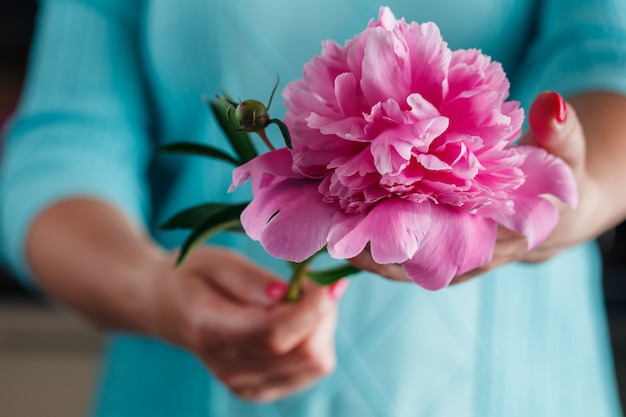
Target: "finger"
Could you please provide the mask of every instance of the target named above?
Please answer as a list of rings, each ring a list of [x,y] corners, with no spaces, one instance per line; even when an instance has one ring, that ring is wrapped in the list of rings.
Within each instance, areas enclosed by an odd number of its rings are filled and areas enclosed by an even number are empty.
[[[410,281],[402,268],[399,264],[379,264],[374,261],[369,250],[365,250],[355,257],[348,260],[350,264],[361,270],[372,272],[382,276],[391,280],[402,281]]]
[[[573,107],[566,102],[557,92],[543,92],[535,99],[529,111],[529,121],[530,129],[519,144],[524,145],[531,145],[543,148],[552,154],[565,160],[575,173],[583,169],[585,160],[585,138],[582,126]]]
[[[280,369],[279,363],[287,370],[290,363],[295,364],[302,364],[319,374],[325,373],[329,370],[334,368],[335,361],[334,348],[334,333],[336,328],[338,309],[334,307],[324,312],[323,316],[315,320],[314,325],[302,340],[285,354],[271,359],[277,363],[276,369]],[[334,290],[336,294],[345,291],[348,280],[342,279],[336,290],[329,289],[332,299]],[[266,352],[261,352],[261,359],[267,359]],[[288,340],[283,348],[283,350],[288,348],[289,342]]]
[[[219,379],[232,388],[257,385],[264,386],[270,381],[287,380],[291,377],[305,375],[309,378],[313,378],[325,375],[333,369],[335,364],[334,351],[329,347],[327,355],[311,356],[313,351],[298,347],[284,355],[273,358],[263,357],[256,355],[248,355],[241,357],[237,360],[231,357],[227,362],[213,356],[212,360],[214,364],[211,368]]]
[[[253,384],[233,387],[232,390],[236,395],[249,401],[260,402],[268,402],[275,401],[308,388],[317,378],[307,374],[295,374],[284,377],[268,380],[262,384]]]
[[[332,347],[334,343],[334,331],[336,326],[337,310],[333,309],[330,313],[325,315],[312,331],[310,337],[306,338],[291,350],[284,353],[271,353],[266,349],[260,348],[260,344],[255,345],[239,343],[224,344],[213,351],[212,359],[221,367],[240,373],[250,373],[285,372],[295,366],[301,367],[310,364],[314,369],[334,367],[334,351]]]
[[[287,285],[274,274],[267,270],[249,261],[242,256],[234,252],[213,247],[196,248],[183,265],[208,278],[206,282],[238,303],[264,306],[268,306],[282,300],[287,289]]]
[[[298,348],[285,355],[272,360],[262,359],[248,365],[243,365],[238,362],[232,363],[230,368],[224,369],[227,365],[221,364],[222,374],[219,370],[214,374],[233,391],[238,392],[245,390],[256,392],[258,396],[263,395],[262,391],[273,391],[289,393],[298,390],[314,381],[331,373],[334,369],[336,361],[333,348],[331,344],[326,350],[326,355],[312,358]]]
[[[334,333],[336,325],[336,313],[324,318],[312,336],[286,355],[282,356],[270,361],[264,360],[250,368],[246,368],[241,372],[232,376],[226,383],[233,391],[250,400],[261,401],[274,400],[303,389],[318,379],[331,373],[335,369],[336,359],[334,345]],[[255,366],[262,365],[261,369]]]
[[[268,319],[267,326],[261,332],[257,346],[271,355],[283,354],[291,350],[312,334],[319,323],[328,315],[336,314],[337,304],[336,293],[334,297],[331,291],[342,292],[327,287],[323,287],[310,283],[305,290],[302,298],[295,302],[278,305],[272,308],[268,313]]]
[[[233,347],[240,356],[246,353],[253,355],[265,355],[268,359],[287,353],[313,333],[316,325],[328,314],[334,314],[336,307],[336,293],[334,299],[331,291],[340,292],[327,287],[322,287],[310,284],[302,298],[296,302],[278,304],[272,307],[262,307],[237,304],[215,295],[211,299],[207,298],[207,303],[223,312],[220,316],[205,320],[201,325],[203,332],[203,339],[209,341],[209,345],[222,349]]]

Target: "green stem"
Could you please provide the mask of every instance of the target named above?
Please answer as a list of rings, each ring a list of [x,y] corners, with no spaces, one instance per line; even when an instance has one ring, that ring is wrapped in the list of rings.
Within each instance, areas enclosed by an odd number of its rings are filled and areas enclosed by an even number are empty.
[[[325,247],[307,259],[301,262],[290,262],[292,273],[284,300],[290,302],[297,301],[302,296],[303,288],[305,283],[308,278],[307,271],[309,265],[316,256],[327,251]]]
[[[297,301],[301,297],[302,293],[302,289],[304,284],[307,277],[305,272],[309,262],[310,262],[310,258],[300,263],[293,263],[292,266],[293,270],[285,297],[285,300],[289,302]]]
[[[271,143],[268,138],[266,134],[265,129],[261,129],[261,130],[255,132],[261,137],[261,138],[265,144],[269,149],[271,151],[275,150],[274,146]]]
[[[277,119],[270,119],[268,123],[269,124],[276,124],[279,128],[283,137],[285,144],[287,148],[292,149],[292,143],[290,133],[287,127],[281,120]]]

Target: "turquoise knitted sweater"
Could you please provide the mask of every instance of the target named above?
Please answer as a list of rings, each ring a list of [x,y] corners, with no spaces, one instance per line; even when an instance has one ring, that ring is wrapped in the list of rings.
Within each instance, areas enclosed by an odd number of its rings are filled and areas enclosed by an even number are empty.
[[[255,1],[249,0],[43,0],[27,85],[18,113],[8,132],[1,177],[2,245],[6,257],[25,283],[37,287],[23,256],[24,237],[34,217],[50,203],[72,196],[89,196],[110,202],[150,229],[177,210],[210,200],[241,200],[246,191],[229,194],[230,166],[191,158],[153,155],[154,145],[183,140],[203,141],[222,147],[224,142],[200,98],[227,87],[234,96],[266,99],[278,72],[284,83],[301,76],[303,64],[320,51],[320,41],[329,38],[342,42],[362,30],[381,5],[370,0]],[[111,335],[93,408],[93,416],[139,417],[308,416],[413,417],[473,416],[478,417],[613,417],[620,416],[601,294],[600,260],[594,246],[587,243],[541,265],[508,265],[473,281],[433,293],[409,284],[394,283],[364,274],[355,278],[340,305],[340,322],[336,335],[338,363],[334,373],[304,392],[272,404],[249,404],[231,395],[192,355],[169,345],[133,335]],[[396,16],[418,21],[435,20],[452,48],[476,47],[502,62],[512,81],[513,96],[527,105],[537,93],[547,88],[567,95],[596,88],[626,93],[626,3],[621,0],[413,0],[390,0],[388,4]],[[283,273],[285,268],[246,238],[223,235],[214,241],[232,247]],[[154,235],[166,248],[180,245],[183,234],[158,232]]]

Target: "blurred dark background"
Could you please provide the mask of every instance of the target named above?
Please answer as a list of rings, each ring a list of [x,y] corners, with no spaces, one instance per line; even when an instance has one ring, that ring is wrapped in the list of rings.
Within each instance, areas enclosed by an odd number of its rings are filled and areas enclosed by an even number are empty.
[[[16,106],[22,85],[37,7],[36,1],[20,0],[0,0],[0,128],[4,125]],[[626,224],[622,224],[598,239],[603,254],[604,264],[604,291],[609,320],[616,367],[623,403],[626,404]],[[1,334],[4,328],[5,335],[11,333],[11,329],[18,333],[19,327],[29,327],[22,321],[24,306],[36,309],[42,323],[57,323],[48,325],[58,326],[59,321],[65,323],[66,318],[62,317],[57,321],[46,322],[46,316],[58,314],[56,310],[44,300],[36,298],[23,289],[0,262],[0,359],[12,342]],[[74,340],[81,346],[85,346],[81,338],[72,339],[70,331],[57,335],[57,345]],[[96,352],[97,346],[93,344],[87,346],[89,352]],[[40,342],[35,338],[31,342],[36,344]],[[41,334],[41,328],[37,327],[37,332]],[[22,312],[22,316],[17,315],[16,311]],[[19,336],[27,339],[32,336]],[[59,342],[61,336],[65,342]],[[38,373],[36,378],[42,377]]]
[[[13,111],[17,103],[23,80],[23,76],[28,58],[28,51],[31,40],[37,6],[36,1],[22,0],[0,0],[0,130]],[[0,299],[9,296],[27,296],[24,291],[10,275],[0,261]],[[2,153],[2,138],[0,134],[0,156]]]

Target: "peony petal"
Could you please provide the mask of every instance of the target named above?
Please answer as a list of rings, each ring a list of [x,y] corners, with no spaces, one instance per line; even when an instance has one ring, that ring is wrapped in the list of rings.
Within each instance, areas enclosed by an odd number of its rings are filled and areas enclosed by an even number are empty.
[[[423,179],[425,172],[423,167],[419,164],[412,163],[408,167],[397,174],[391,174],[381,175],[380,184],[389,190],[403,189],[412,193],[408,196],[412,195],[415,190],[415,184]]]
[[[396,126],[398,127],[385,129],[372,143],[370,147],[370,151],[374,159],[377,171],[381,174],[396,174],[405,168],[408,164],[412,155],[412,151],[415,145],[411,140],[414,128],[410,126]]]
[[[242,214],[241,219],[245,231],[252,238],[259,241],[265,250],[273,256],[295,262],[303,261],[322,249],[326,243],[333,216],[337,210],[334,206],[323,202],[317,190],[318,185],[317,181],[289,179],[260,190]]]
[[[520,146],[514,148],[525,158],[520,167],[526,174],[525,180],[518,188],[513,191],[514,213],[494,213],[493,218],[504,226],[525,236],[530,250],[544,241],[557,224],[559,213],[552,203],[540,196],[551,195],[557,197],[572,208],[576,207],[578,201],[576,185],[571,168],[562,160],[552,155],[543,149],[530,146]]]
[[[492,258],[497,234],[497,225],[495,221],[477,216],[442,205],[433,205],[432,214],[432,222],[429,230],[416,254],[402,265],[405,272],[411,280],[424,288],[431,290],[438,290],[448,285],[454,277],[477,267],[487,264]]]
[[[309,143],[315,147],[301,144],[296,147],[294,141],[293,157],[295,170],[308,177],[321,177],[328,174],[328,168],[335,159],[357,154],[365,148],[366,144],[354,141],[346,141],[338,140],[336,136],[321,135],[318,131],[317,134],[309,134],[305,137],[314,139]],[[319,147],[320,144],[326,144],[326,147]]]
[[[320,133],[324,135],[335,135],[341,138],[349,140],[359,140],[364,141],[370,139],[364,138],[364,128],[366,123],[362,117],[346,117],[338,120],[321,116],[315,113],[311,113],[306,119],[309,128],[314,129],[319,129]]]
[[[436,107],[440,106],[444,97],[447,93],[448,83],[447,78],[452,52],[442,38],[438,26],[430,21],[420,25],[414,23],[410,25],[404,35],[410,52],[410,72],[412,77],[409,91],[418,92]]]
[[[504,216],[496,215],[493,218],[507,228],[516,232],[523,234],[526,238],[528,245],[528,250],[531,250],[543,242],[552,231],[558,222],[559,215],[558,211],[551,202],[541,197],[532,197],[516,196],[514,203],[515,214]]]
[[[253,199],[243,212],[241,216],[242,225],[248,236],[255,240],[260,240],[268,221],[284,206],[289,203],[295,191],[290,190],[293,188],[297,189],[298,183],[294,184],[292,180],[284,184],[285,180],[276,184],[272,184],[267,188],[257,191]]]
[[[335,215],[331,229],[329,233],[327,249],[332,258],[339,259],[347,259],[355,257],[365,249],[369,241],[370,235],[361,229],[357,230],[360,223],[364,221],[366,213],[362,212],[347,214],[338,211]]]
[[[431,119],[423,120],[408,124],[401,124],[393,126],[389,126],[385,129],[381,129],[381,133],[372,141],[371,150],[378,171],[382,174],[396,174],[405,168],[411,159],[415,154],[427,151],[431,143],[444,131],[448,124],[448,119],[444,117],[438,116]]]
[[[411,107],[411,113],[415,116],[416,120],[430,119],[441,116],[439,110],[429,101],[425,99],[422,95],[417,93],[413,93],[408,96],[406,100],[407,104]]]
[[[439,171],[450,170],[451,166],[446,163],[439,158],[435,155],[427,154],[420,154],[416,156],[416,160],[426,169],[435,171]]]
[[[418,249],[422,240],[429,230],[431,204],[421,204],[401,199],[388,199],[378,203],[367,215],[355,215],[342,219],[334,224],[329,237],[328,249],[331,256],[339,258],[350,258],[359,254],[369,241],[372,256],[375,261],[381,264],[394,263],[401,263],[412,257]]]
[[[362,114],[366,109],[363,102],[360,100],[361,96],[358,90],[358,83],[353,73],[344,73],[335,78],[335,96],[341,112],[345,116],[357,116],[362,118]]]
[[[510,85],[502,66],[499,62],[492,61],[490,57],[483,54],[480,50],[474,49],[460,50],[452,51],[452,56],[450,66],[450,89],[451,93],[458,88],[458,84],[464,84],[467,90],[472,89],[476,86],[484,86],[490,90],[502,92],[502,99],[507,98]]]
[[[303,80],[299,80],[286,86],[283,95],[286,100],[285,104],[290,113],[295,113],[299,116],[306,116],[309,112],[314,112],[325,115],[331,115],[336,113],[337,109],[329,99],[328,95],[321,95],[325,91],[334,95],[332,82],[329,87],[323,88],[322,86],[326,82],[318,82],[318,88],[315,90]],[[286,117],[284,122],[288,123],[289,119]]]
[[[558,198],[573,209],[577,206],[578,198],[576,184],[573,174],[570,168],[562,159],[558,158],[541,148],[529,146],[520,146],[516,148],[525,156],[524,162],[522,163],[521,168],[526,174],[526,179],[524,183],[517,191],[517,193],[532,196],[536,196],[544,194],[549,194]]]
[[[375,26],[380,26],[388,30],[393,30],[396,26],[398,22],[396,18],[392,12],[389,7],[384,6],[380,8],[379,12],[378,21]]]
[[[369,173],[376,172],[374,162],[369,148],[365,148],[361,151],[353,154],[348,154],[337,158],[331,161],[328,165],[329,168],[335,168],[335,174],[341,176],[349,176],[357,174],[362,177],[363,177]]]
[[[444,103],[441,108],[441,113],[450,118],[450,129],[456,131],[472,134],[476,134],[484,138],[480,131],[489,131],[499,120],[498,113],[494,113],[494,109],[498,109],[501,101],[499,92],[488,90],[466,90],[463,94],[449,100]],[[510,121],[508,118],[500,121],[503,123]]]
[[[293,163],[291,151],[285,147],[277,150],[261,154],[245,164],[233,170],[233,182],[229,189],[230,192],[251,178],[259,177],[263,174],[269,174],[273,176],[291,178],[301,178],[302,176],[296,173],[292,167]]]
[[[360,86],[364,96],[370,106],[391,99],[397,102],[404,102],[407,96],[410,73],[410,66],[405,61],[408,56],[408,52],[405,45],[390,32],[380,28],[374,28],[366,44],[361,68],[362,74]]]

